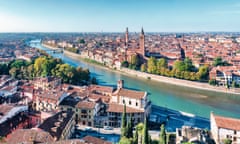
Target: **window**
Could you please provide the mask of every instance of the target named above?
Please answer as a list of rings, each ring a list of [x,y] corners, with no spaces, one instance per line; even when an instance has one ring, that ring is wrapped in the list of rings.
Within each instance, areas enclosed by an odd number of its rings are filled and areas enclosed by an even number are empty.
[[[237,133],[235,130],[234,132],[235,136]]]
[[[125,100],[123,98],[123,104],[125,104]]]
[[[129,101],[129,105],[131,105],[131,101]]]
[[[136,101],[136,106],[138,106],[138,103]]]
[[[87,113],[87,110],[81,110],[82,113]]]

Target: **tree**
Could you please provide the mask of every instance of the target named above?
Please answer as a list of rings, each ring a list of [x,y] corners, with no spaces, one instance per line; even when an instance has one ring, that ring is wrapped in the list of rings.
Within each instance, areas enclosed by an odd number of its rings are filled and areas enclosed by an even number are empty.
[[[17,67],[13,67],[9,70],[9,74],[14,78],[16,78],[19,73],[19,69],[15,68]]]
[[[142,144],[149,144],[149,139],[148,128],[147,117],[145,117],[143,131],[143,139]]]
[[[136,130],[133,137],[133,144],[138,144],[138,131]]]
[[[174,62],[173,68],[180,71],[181,73],[181,71],[185,71],[185,67],[186,69],[185,64],[183,61],[177,60]]]
[[[145,63],[141,65],[140,69],[142,72],[146,72],[147,70],[147,65]]]
[[[215,79],[210,79],[208,83],[211,85],[216,85],[217,83]]]
[[[127,128],[126,126],[127,130],[126,129],[127,132],[127,138],[132,138],[133,136],[133,122],[132,115],[130,115],[130,118],[127,124]]]
[[[91,82],[91,84],[98,84],[97,79],[94,77],[92,77]]]
[[[135,54],[131,56],[131,62],[130,62],[132,65],[139,66],[140,60],[137,54]]]
[[[157,62],[155,58],[154,57],[150,57],[147,62],[147,72],[149,73],[156,74],[157,70],[156,62]]]
[[[208,78],[209,73],[209,69],[208,66],[201,66],[199,69],[198,73],[199,75],[199,79],[202,80],[207,80]]]
[[[237,85],[236,81],[233,80],[232,83],[232,87],[235,88],[237,87]]]
[[[162,124],[160,130],[161,128],[159,140],[159,144],[166,144],[166,135],[165,128],[164,124]]]
[[[136,127],[136,131],[138,132],[138,138],[140,141],[140,143],[142,143],[142,139],[143,131],[144,124],[142,123],[138,123]]]
[[[166,59],[162,58],[158,60],[157,62],[157,66],[158,68],[165,67],[163,68],[168,68],[168,63]]]
[[[120,142],[119,140],[119,144],[133,144],[133,143],[132,139],[129,139],[125,137],[121,137]]]
[[[126,111],[126,104],[124,104],[124,110],[122,114],[122,118],[121,127],[121,137],[126,137],[126,126],[127,122]]]
[[[220,57],[216,57],[214,60],[213,65],[216,66],[224,64],[223,63],[222,58]]]
[[[84,44],[85,44],[85,40],[84,39],[80,39],[79,42],[79,43]]]
[[[8,68],[7,64],[0,64],[0,75],[5,75],[9,74],[9,66]]]
[[[228,139],[224,139],[224,144],[232,144],[232,140]]]
[[[122,67],[126,67],[126,69],[129,65],[128,61],[123,61],[121,64]]]
[[[192,71],[194,67],[192,64],[192,60],[188,58],[186,58],[184,59],[185,71]]]

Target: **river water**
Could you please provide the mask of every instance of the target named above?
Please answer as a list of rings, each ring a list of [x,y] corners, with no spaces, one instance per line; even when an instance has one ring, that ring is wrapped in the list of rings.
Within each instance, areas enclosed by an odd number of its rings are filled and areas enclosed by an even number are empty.
[[[189,113],[207,118],[209,118],[210,112],[212,111],[216,114],[233,117],[236,118],[240,118],[240,95],[236,95],[225,93],[221,93],[206,91],[185,87],[172,85],[151,80],[143,79],[135,77],[125,75],[103,68],[74,59],[61,53],[57,53],[47,52],[54,57],[60,58],[65,62],[73,66],[79,66],[90,69],[91,75],[96,77],[100,85],[115,86],[118,80],[120,79],[124,80],[124,84],[125,88],[146,91],[149,93],[149,97],[153,104],[184,112]],[[38,43],[31,43],[30,46],[38,48],[44,50],[49,50],[45,47]]]

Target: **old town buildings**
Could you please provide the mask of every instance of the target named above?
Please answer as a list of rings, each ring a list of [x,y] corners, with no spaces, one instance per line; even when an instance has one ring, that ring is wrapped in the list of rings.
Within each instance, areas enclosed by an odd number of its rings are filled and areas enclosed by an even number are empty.
[[[215,115],[215,114],[211,112],[210,116],[211,126],[211,130],[212,136],[217,144],[220,144],[224,142],[224,140],[228,139],[232,141],[232,144],[236,144],[240,143],[240,126],[239,128],[240,120],[238,119],[237,119],[226,117]]]

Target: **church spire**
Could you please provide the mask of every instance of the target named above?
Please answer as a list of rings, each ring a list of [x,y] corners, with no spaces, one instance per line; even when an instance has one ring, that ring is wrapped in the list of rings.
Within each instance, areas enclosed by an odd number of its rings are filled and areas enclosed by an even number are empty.
[[[144,35],[144,31],[142,26],[141,33],[143,35]]]

